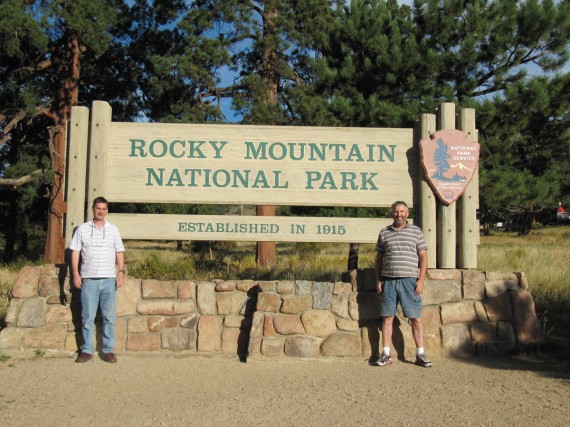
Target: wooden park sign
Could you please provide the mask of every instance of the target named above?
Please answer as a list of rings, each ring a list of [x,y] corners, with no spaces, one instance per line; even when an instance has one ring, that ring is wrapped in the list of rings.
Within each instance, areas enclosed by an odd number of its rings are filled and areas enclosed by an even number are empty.
[[[415,129],[303,127],[287,126],[254,126],[214,124],[113,123],[110,104],[96,100],[90,113],[86,107],[74,107],[69,128],[68,155],[69,163],[66,190],[67,211],[64,236],[68,244],[73,229],[88,217],[90,203],[96,196],[105,196],[110,202],[254,205],[280,205],[354,207],[388,207],[396,200],[405,200],[410,207],[418,206],[419,195],[418,184],[422,177]],[[124,239],[277,241],[375,243],[380,228],[391,223],[391,218],[332,218],[211,215],[170,215],[112,214],[107,218],[119,227]]]

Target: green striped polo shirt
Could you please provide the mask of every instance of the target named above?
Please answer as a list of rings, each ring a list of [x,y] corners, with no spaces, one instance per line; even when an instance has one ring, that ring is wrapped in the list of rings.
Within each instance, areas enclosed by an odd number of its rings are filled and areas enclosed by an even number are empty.
[[[395,277],[418,277],[419,255],[420,251],[427,250],[427,244],[420,228],[414,225],[407,223],[401,231],[396,231],[393,224],[382,229],[379,234],[376,246],[376,250],[383,255],[382,272],[382,276]]]

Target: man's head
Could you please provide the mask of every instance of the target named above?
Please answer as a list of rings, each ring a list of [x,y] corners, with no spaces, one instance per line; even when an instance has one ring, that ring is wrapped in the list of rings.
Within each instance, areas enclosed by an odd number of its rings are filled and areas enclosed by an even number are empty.
[[[100,220],[98,221],[104,220],[105,217],[108,212],[108,204],[107,200],[103,197],[98,197],[94,199],[92,207],[94,220]]]
[[[391,205],[391,209],[392,217],[394,221],[394,225],[398,228],[402,227],[406,224],[409,213],[408,207],[406,203],[402,201],[396,201]]]

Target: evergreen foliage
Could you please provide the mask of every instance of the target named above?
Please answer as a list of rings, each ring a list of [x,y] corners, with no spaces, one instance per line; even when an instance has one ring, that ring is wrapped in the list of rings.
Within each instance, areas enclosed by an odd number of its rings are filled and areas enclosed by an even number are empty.
[[[2,177],[19,177],[37,169],[44,169],[43,178],[35,183],[37,199],[27,196],[31,189],[3,187],[3,208],[17,216],[2,224],[6,231],[4,260],[14,258],[16,244],[23,253],[27,246],[27,234],[23,229],[31,229],[31,219],[40,217],[42,222],[60,221],[63,203],[63,174],[65,167],[65,146],[61,143],[65,137],[65,126],[71,107],[79,102],[90,104],[93,99],[100,99],[100,93],[91,98],[87,94],[90,88],[103,81],[111,67],[97,61],[108,49],[115,37],[113,30],[117,24],[122,2],[117,0],[31,1],[7,0],[0,4],[0,79],[0,156]],[[133,84],[115,95],[119,98],[124,98]],[[94,81],[88,70],[93,72],[98,80]],[[37,203],[47,198],[48,203]],[[80,102],[79,95],[80,85],[82,93]]]
[[[479,117],[480,138],[482,146],[481,177],[480,187],[482,211],[487,222],[510,221],[519,218],[530,221],[533,215],[548,206],[557,206],[559,201],[567,200],[570,190],[570,73],[557,75],[550,79],[546,77],[539,77],[512,85],[506,92],[505,97],[488,100],[483,103]]]
[[[242,117],[243,124],[288,124],[286,90],[302,82],[302,75],[315,43],[322,44],[331,21],[332,9],[329,0],[264,1],[244,0],[201,0],[190,2],[170,2],[172,13],[167,23],[172,27],[168,32],[172,41],[150,57],[154,74],[149,83],[149,117],[155,120],[192,122],[225,121],[220,106],[224,98],[231,98],[234,110]],[[221,80],[224,73],[232,75],[232,79]]]
[[[561,201],[570,205],[569,74],[561,71],[567,63],[570,38],[570,0],[415,0],[412,6],[399,4],[396,0],[135,0],[4,0],[0,4],[0,178],[17,178],[42,169],[30,184],[19,187],[0,186],[0,243],[5,261],[35,248],[31,241],[41,241],[50,208],[49,194],[59,173],[54,164],[59,155],[50,146],[55,131],[65,120],[70,105],[89,105],[98,98],[111,103],[114,120],[198,123],[231,121],[233,117],[225,117],[221,104],[229,101],[238,118],[245,124],[388,127],[412,127],[420,113],[435,111],[439,102],[456,102],[459,107],[475,107],[481,145],[481,209],[484,221],[510,221]],[[183,205],[122,206],[118,208],[149,212],[191,213],[220,212],[220,208]],[[310,208],[312,215],[377,215],[384,211]],[[79,63],[72,63],[69,46],[74,39],[80,48]],[[280,208],[280,214],[301,214],[306,208]],[[78,85],[77,100],[71,96],[67,83]],[[71,79],[74,65],[80,69],[78,82]]]

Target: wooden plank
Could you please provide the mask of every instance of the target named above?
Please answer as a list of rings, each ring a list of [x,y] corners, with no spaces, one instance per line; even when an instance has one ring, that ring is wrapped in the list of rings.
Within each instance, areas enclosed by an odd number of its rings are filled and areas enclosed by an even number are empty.
[[[419,177],[418,182],[420,195],[419,212],[419,223],[425,236],[428,247],[428,268],[436,268],[437,260],[437,232],[436,209],[436,197],[428,183],[425,179],[425,175],[420,163],[418,174]],[[427,138],[436,131],[436,116],[433,114],[421,114],[419,135],[417,139],[418,143],[422,139]]]
[[[376,243],[380,229],[392,223],[392,218],[365,218],[279,217],[237,216],[211,215],[121,214],[108,214],[108,220],[119,228],[123,239],[146,240],[183,240],[278,241],[303,242]]]
[[[457,231],[456,222],[456,204],[453,203],[447,206],[438,201],[438,239],[437,267],[442,269],[449,268],[456,268],[456,244],[457,240],[456,235]],[[439,110],[439,130],[451,129],[455,129],[455,104],[451,103],[441,103]]]
[[[66,184],[66,193],[65,198],[67,206],[67,211],[65,215],[64,237],[65,241],[65,246],[68,247],[71,242],[72,235],[75,228],[85,221],[86,203],[86,182],[88,151],[89,123],[89,109],[86,107],[77,106],[72,108],[70,121],[68,125],[69,133],[69,138],[67,152],[67,158],[68,162]]]
[[[108,180],[106,180],[107,168],[108,138],[112,115],[112,111],[110,106],[107,102],[101,101],[93,101],[90,134],[89,166],[88,191],[87,190],[88,205],[90,206],[92,200],[98,196],[102,196],[108,198],[107,192],[111,187],[107,185]],[[121,186],[121,181],[111,182],[113,186]]]
[[[479,169],[477,165],[472,178],[458,202],[459,218],[459,245],[458,268],[477,269],[477,254],[479,238],[479,222],[477,219],[477,211],[479,207]],[[460,129],[467,133],[470,141],[478,141],[478,135],[475,126],[475,109],[469,109],[462,109],[460,115]]]
[[[417,174],[417,164],[409,166],[408,159],[413,147],[413,129],[339,128],[313,127],[127,123],[111,123],[107,132],[107,149],[104,191],[111,201],[138,202],[214,204],[266,204],[281,205],[378,207],[389,206],[394,200],[403,199],[413,205],[413,184]]]

